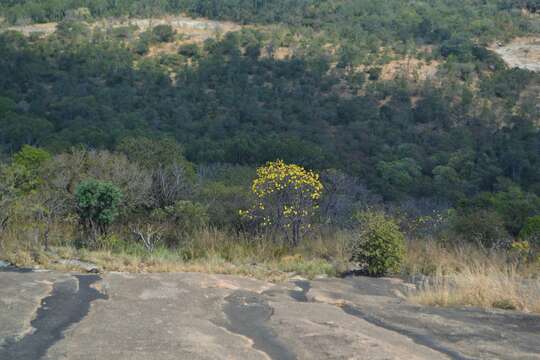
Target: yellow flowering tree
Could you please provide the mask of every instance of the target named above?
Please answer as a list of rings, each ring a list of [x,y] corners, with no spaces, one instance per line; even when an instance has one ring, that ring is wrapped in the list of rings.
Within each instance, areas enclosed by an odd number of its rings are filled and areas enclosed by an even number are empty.
[[[292,246],[298,245],[302,235],[311,226],[310,222],[316,209],[323,190],[323,185],[319,179],[319,175],[298,165],[284,163],[282,160],[277,160],[257,169],[257,177],[253,182],[251,189],[256,201],[250,210],[242,211],[241,215],[258,222],[263,226],[276,231],[282,231]]]

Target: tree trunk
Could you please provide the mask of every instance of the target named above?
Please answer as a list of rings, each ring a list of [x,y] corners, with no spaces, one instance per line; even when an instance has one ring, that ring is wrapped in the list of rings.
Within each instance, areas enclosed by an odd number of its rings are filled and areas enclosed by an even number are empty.
[[[292,246],[295,247],[299,245],[300,239],[300,225],[298,222],[294,222],[296,223],[293,223],[293,231]]]

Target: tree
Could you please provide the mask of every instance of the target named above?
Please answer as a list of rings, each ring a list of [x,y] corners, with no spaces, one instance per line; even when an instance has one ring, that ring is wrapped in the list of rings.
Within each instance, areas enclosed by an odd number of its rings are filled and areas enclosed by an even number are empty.
[[[155,207],[162,208],[173,205],[176,201],[184,199],[191,194],[194,175],[193,165],[184,158],[182,146],[173,139],[165,138],[156,140],[143,137],[136,138],[127,138],[123,140],[119,146],[119,150],[127,155],[129,159],[138,164],[143,168],[151,172],[151,179],[150,194],[152,202]]]
[[[393,198],[398,198],[409,191],[417,185],[417,181],[421,174],[421,168],[413,158],[404,158],[403,159],[392,161],[381,161],[377,163],[376,167],[381,177],[384,181],[384,193]]]
[[[504,191],[500,191],[488,197],[492,206],[502,218],[508,231],[513,235],[517,235],[524,226],[528,218],[532,217],[540,212],[540,197],[533,193],[524,192],[519,186],[511,185]]]
[[[152,252],[161,244],[167,228],[166,215],[164,211],[160,209],[156,209],[147,216],[138,219],[134,222],[130,224],[129,228],[139,242],[141,242],[147,251]]]
[[[118,146],[118,150],[126,155],[132,161],[137,163],[141,166],[148,169],[154,169],[163,166],[167,167],[173,165],[178,164],[185,168],[189,176],[194,175],[193,165],[187,161],[184,155],[184,150],[181,144],[169,137],[165,137],[157,139],[153,139],[146,137],[129,137],[123,139]]]
[[[451,221],[452,228],[455,233],[466,240],[488,248],[500,247],[504,247],[509,244],[510,237],[504,226],[504,221],[498,213],[492,210],[478,209],[472,209],[454,215]]]
[[[37,188],[43,180],[40,175],[40,172],[44,164],[51,159],[51,154],[42,149],[27,145],[24,145],[19,152],[14,155],[11,164],[5,170],[5,181],[11,182],[14,190],[21,194],[28,194]]]
[[[12,185],[5,175],[6,168],[0,164],[0,241],[2,238],[2,234],[7,228],[10,217],[11,206],[15,198],[15,192]]]
[[[350,225],[351,219],[351,214],[359,210],[364,209],[381,201],[376,195],[372,193],[361,183],[355,178],[341,171],[332,169],[321,172],[321,179],[325,190],[320,202],[320,209],[321,219],[324,223],[337,226]]]
[[[86,179],[95,179],[101,181],[113,182],[122,191],[121,211],[122,215],[147,207],[152,204],[151,192],[150,192],[152,180],[151,172],[140,165],[130,161],[123,153],[113,153],[103,150],[99,151],[80,149],[73,149],[69,152],[57,155],[48,164],[45,176],[49,183],[54,183],[54,187],[73,194],[78,183]]]
[[[122,198],[122,193],[115,185],[109,182],[105,182],[92,179],[81,182],[78,186],[75,193],[76,205],[82,228],[85,233],[90,244],[95,246],[99,236],[106,234],[108,228],[114,221],[118,214],[118,205]]]
[[[297,246],[301,240],[302,234],[305,230],[309,229],[311,225],[310,221],[318,207],[318,202],[323,191],[323,186],[319,179],[319,175],[298,165],[287,164],[279,159],[257,169],[257,177],[252,184],[252,192],[255,198],[255,205],[250,209],[242,214],[258,222],[264,227],[268,227],[283,233],[291,246]]]
[[[86,157],[86,170],[83,178],[96,179],[102,181],[112,182],[119,188],[122,193],[121,206],[121,214],[123,215],[152,205],[152,173],[135,162],[130,162],[124,154],[112,153],[108,151],[88,151]]]
[[[175,164],[170,166],[160,166],[154,170],[152,175],[151,196],[154,207],[160,208],[164,208],[172,205],[179,200],[185,199],[191,194],[192,186],[184,168],[181,165]]]
[[[200,230],[208,224],[208,217],[205,206],[201,204],[192,202],[191,201],[181,200],[172,205],[165,208],[165,212],[169,218],[174,224],[176,229],[182,233],[189,234],[193,234],[196,230]]]
[[[42,186],[36,193],[31,195],[29,199],[32,205],[30,205],[34,218],[41,229],[43,243],[45,250],[49,250],[51,228],[56,221],[61,220],[61,217],[69,213],[72,208],[72,201],[62,189],[56,189],[49,186]]]

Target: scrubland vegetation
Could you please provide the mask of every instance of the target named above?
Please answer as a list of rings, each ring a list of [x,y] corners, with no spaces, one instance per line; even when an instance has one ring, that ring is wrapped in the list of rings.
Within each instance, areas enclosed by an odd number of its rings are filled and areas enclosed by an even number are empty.
[[[64,1],[5,1],[0,3],[0,192],[0,257],[19,265],[42,265],[65,268],[57,259],[76,258],[96,263],[105,270],[136,271],[204,271],[248,275],[277,281],[296,274],[309,277],[355,272],[375,276],[427,277],[409,298],[415,302],[439,305],[472,305],[538,312],[540,260],[540,108],[538,104],[539,73],[509,68],[487,46],[518,36],[537,36],[540,30],[535,1],[284,1]],[[179,13],[237,22],[241,29],[223,34],[217,32],[203,42],[165,23],[142,30],[135,26],[92,26],[93,22],[111,17],[155,17]],[[9,26],[58,21],[55,33],[49,36],[8,31]]]
[[[196,170],[183,156],[180,147],[171,140],[141,139],[126,139],[120,146],[126,153],[77,149],[54,156],[42,149],[25,146],[2,167],[2,231],[0,243],[2,258],[21,266],[41,265],[53,268],[70,269],[60,259],[78,259],[91,262],[106,270],[139,272],[196,271],[245,275],[276,281],[299,275],[311,278],[318,276],[337,276],[351,272],[375,276],[394,275],[416,278],[421,275],[428,276],[409,297],[415,302],[442,305],[474,305],[538,311],[540,256],[538,216],[529,216],[515,241],[507,236],[504,228],[473,236],[468,228],[461,234],[463,217],[450,210],[413,218],[396,204],[384,204],[374,194],[355,201],[348,192],[352,179],[335,170],[318,173],[281,161],[271,162],[252,172],[250,168],[228,165],[199,166]],[[491,229],[492,223],[475,225]]]

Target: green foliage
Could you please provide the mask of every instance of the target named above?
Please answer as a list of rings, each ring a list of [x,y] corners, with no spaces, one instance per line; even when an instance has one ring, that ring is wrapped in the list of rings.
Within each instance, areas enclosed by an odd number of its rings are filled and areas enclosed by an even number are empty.
[[[147,54],[150,48],[149,42],[145,40],[141,39],[140,39],[136,41],[133,46],[133,50],[136,54],[140,55],[144,55]]]
[[[184,56],[188,58],[198,58],[200,55],[200,51],[199,47],[195,44],[187,44],[180,46],[180,47],[178,51],[180,55]]]
[[[513,11],[524,7],[519,1],[495,0],[488,3],[480,2],[432,2],[425,0],[410,2],[391,0],[376,4],[366,0],[351,1],[279,0],[264,1],[236,0],[211,1],[205,0],[163,0],[155,1],[139,0],[121,1],[103,0],[99,1],[89,0],[76,1],[70,0],[24,0],[20,1],[6,1],[0,4],[0,11],[12,24],[29,19],[36,22],[59,21],[66,17],[72,17],[74,12],[82,12],[85,18],[89,16],[84,8],[88,9],[92,17],[119,16],[123,15],[154,16],[166,13],[187,13],[193,16],[255,24],[280,23],[314,30],[335,31],[350,40],[365,40],[358,36],[364,34],[381,40],[396,39],[403,41],[413,39],[428,41],[449,39],[452,35],[466,38],[479,37],[483,39],[504,32],[517,32],[520,26],[527,26],[519,17],[519,11]],[[538,7],[533,0],[529,0],[527,5],[532,11]]]
[[[175,31],[172,27],[171,25],[161,24],[163,25],[158,25],[153,28],[152,31],[153,38],[158,42],[168,42],[172,41],[176,32]]]
[[[25,144],[18,153],[13,156],[11,164],[3,169],[2,174],[3,181],[11,186],[13,190],[22,194],[28,194],[37,189],[44,179],[41,176],[41,171],[45,163],[51,159],[51,154],[42,149],[33,147]]]
[[[193,165],[186,160],[184,156],[184,150],[182,146],[172,138],[166,137],[157,139],[153,139],[145,137],[129,137],[122,140],[118,146],[118,150],[126,155],[130,160],[139,164],[145,168],[151,169],[161,166],[169,166],[178,164],[184,167],[190,177],[194,176],[194,170]]]
[[[503,218],[496,212],[492,210],[477,209],[467,211],[463,213],[455,214],[451,222],[454,233],[466,240],[489,248],[499,246],[506,246],[510,240],[510,236],[505,227]]]
[[[519,234],[519,238],[529,242],[535,246],[540,248],[540,215],[536,215],[527,219],[525,225],[522,229]]]
[[[371,68],[367,71],[369,80],[374,81],[379,80],[382,70],[380,67],[375,67]]]
[[[459,202],[457,207],[458,213],[462,214],[463,219],[456,223],[461,224],[455,229],[466,238],[473,240],[476,236],[485,246],[490,246],[493,242],[487,238],[491,237],[495,242],[510,235],[517,236],[526,223],[527,219],[534,216],[540,212],[540,197],[534,193],[524,191],[513,183],[506,180],[499,179],[499,191],[492,193],[485,192],[469,199],[465,199]],[[492,224],[493,227],[491,231],[488,224]]]
[[[176,202],[174,205],[166,207],[165,212],[172,221],[178,231],[189,234],[193,234],[195,231],[200,230],[206,226],[209,220],[206,208],[204,205],[184,200]]]
[[[259,46],[267,51],[265,35],[254,31],[241,31],[207,43],[188,64],[173,58],[141,58],[121,39],[97,35],[87,42],[56,41],[52,38],[31,41],[8,33],[0,33],[0,50],[3,56],[0,66],[0,94],[6,94],[5,109],[0,115],[0,145],[5,149],[17,149],[25,143],[33,143],[60,152],[80,143],[96,148],[117,149],[149,169],[175,159],[189,169],[185,158],[194,163],[230,163],[254,166],[278,158],[315,169],[336,168],[361,178],[370,189],[375,189],[387,199],[397,200],[412,196],[437,196],[452,201],[493,190],[499,176],[507,177],[527,192],[535,192],[540,182],[540,156],[535,150],[540,142],[540,133],[532,122],[533,116],[514,101],[515,94],[526,90],[521,86],[499,98],[513,103],[514,108],[496,107],[498,97],[490,91],[477,91],[458,81],[454,87],[440,87],[434,84],[410,88],[403,80],[362,82],[346,63],[341,70],[320,73],[310,54],[301,52],[286,61],[247,54],[247,46]],[[522,76],[503,78],[510,82],[518,82]],[[175,72],[175,85],[170,80],[169,71]],[[493,108],[484,108],[479,105],[494,102]],[[330,63],[332,59],[324,56],[317,59]],[[529,74],[530,82],[536,81],[537,74]],[[355,96],[340,96],[341,89]],[[40,97],[28,97],[27,93],[41,93]],[[454,83],[453,74],[443,80]],[[478,73],[481,79],[496,78]],[[291,41],[286,33],[281,41]],[[413,107],[411,97],[419,99]],[[481,121],[475,114],[483,113]],[[507,121],[508,127],[498,128]],[[43,93],[43,86],[51,90]],[[379,62],[374,58],[366,62]]]
[[[24,168],[30,171],[37,169],[43,165],[46,161],[51,159],[51,154],[45,150],[28,145],[24,145],[18,153],[14,154],[12,164],[15,166],[19,166]]]
[[[512,235],[517,235],[524,226],[528,218],[536,214],[540,213],[540,197],[533,193],[529,193],[522,191],[518,186],[512,186],[505,191],[500,191],[492,195],[489,200],[496,211],[501,215],[505,222],[507,228]]]
[[[208,204],[207,212],[209,217],[210,224],[222,228],[233,227],[238,227],[241,223],[241,219],[238,213],[238,209],[247,208],[249,204],[250,195],[247,187],[245,186],[227,184],[222,182],[211,182],[204,185],[200,190],[199,198],[203,203]]]
[[[466,239],[490,246],[518,234],[539,211],[540,179],[540,136],[535,88],[540,81],[540,75],[525,70],[507,69],[498,56],[484,45],[534,31],[534,23],[519,14],[522,7],[534,9],[533,1],[460,1],[280,0],[263,1],[241,0],[165,0],[153,1],[131,0],[26,0],[0,2],[0,15],[12,24],[59,21],[57,33],[49,37],[26,36],[10,31],[0,33],[0,151],[10,155],[29,143],[59,154],[52,163],[31,152],[2,167],[3,198],[22,207],[34,201],[47,210],[60,199],[72,198],[77,183],[88,178],[114,182],[124,195],[118,207],[122,216],[143,218],[186,201],[178,211],[201,218],[212,225],[239,231],[249,224],[241,219],[237,210],[249,208],[249,185],[256,167],[279,158],[318,171],[335,168],[344,174],[333,178],[346,184],[322,201],[321,222],[346,224],[351,212],[366,208],[369,196],[402,203],[429,197],[457,210],[453,230]],[[164,24],[140,33],[133,27],[101,29],[83,22],[104,17],[155,17],[167,13],[192,15],[247,24],[242,30],[209,38],[201,45],[182,45],[176,54],[147,56],[151,43],[175,40],[174,29]],[[418,59],[440,63],[435,81],[424,81],[406,72],[388,81],[388,62],[398,60],[407,68]],[[98,151],[64,153],[81,144]],[[106,153],[102,149],[114,150],[125,155]],[[178,229],[193,227],[179,222]],[[42,217],[55,211],[38,211]]]
[[[64,20],[59,22],[57,26],[56,35],[62,38],[72,40],[78,40],[83,38],[89,34],[90,30],[88,26],[84,23],[79,21],[71,20]]]
[[[399,198],[401,194],[405,192],[416,184],[421,174],[421,169],[413,158],[409,158],[402,159],[388,162],[384,161],[379,162],[376,167],[384,181],[384,187],[388,189],[387,191],[395,198]]]
[[[115,234],[103,234],[96,239],[95,243],[95,247],[101,250],[118,251],[122,250],[126,246],[125,242],[121,239]]]
[[[9,112],[13,112],[14,111],[16,107],[16,103],[11,99],[7,97],[0,96],[0,115],[4,115]]]
[[[115,185],[109,182],[99,181],[92,179],[81,182],[76,188],[75,195],[77,212],[80,218],[80,223],[88,238],[91,243],[97,240],[98,236],[105,235],[109,226],[113,223],[118,214],[118,206],[122,198],[122,193]]]
[[[384,214],[377,212],[365,212],[355,215],[356,219],[360,224],[359,231],[354,240],[351,246],[351,260],[358,262],[365,267],[368,274],[374,276],[383,276],[390,273],[395,273],[399,272],[405,253],[405,243],[404,236],[401,232],[398,225]]]
[[[481,84],[482,91],[487,92],[499,98],[505,98],[513,104],[518,100],[521,93],[527,86],[531,80],[530,71],[515,68],[507,70],[504,70],[497,73],[491,78],[485,79]]]

